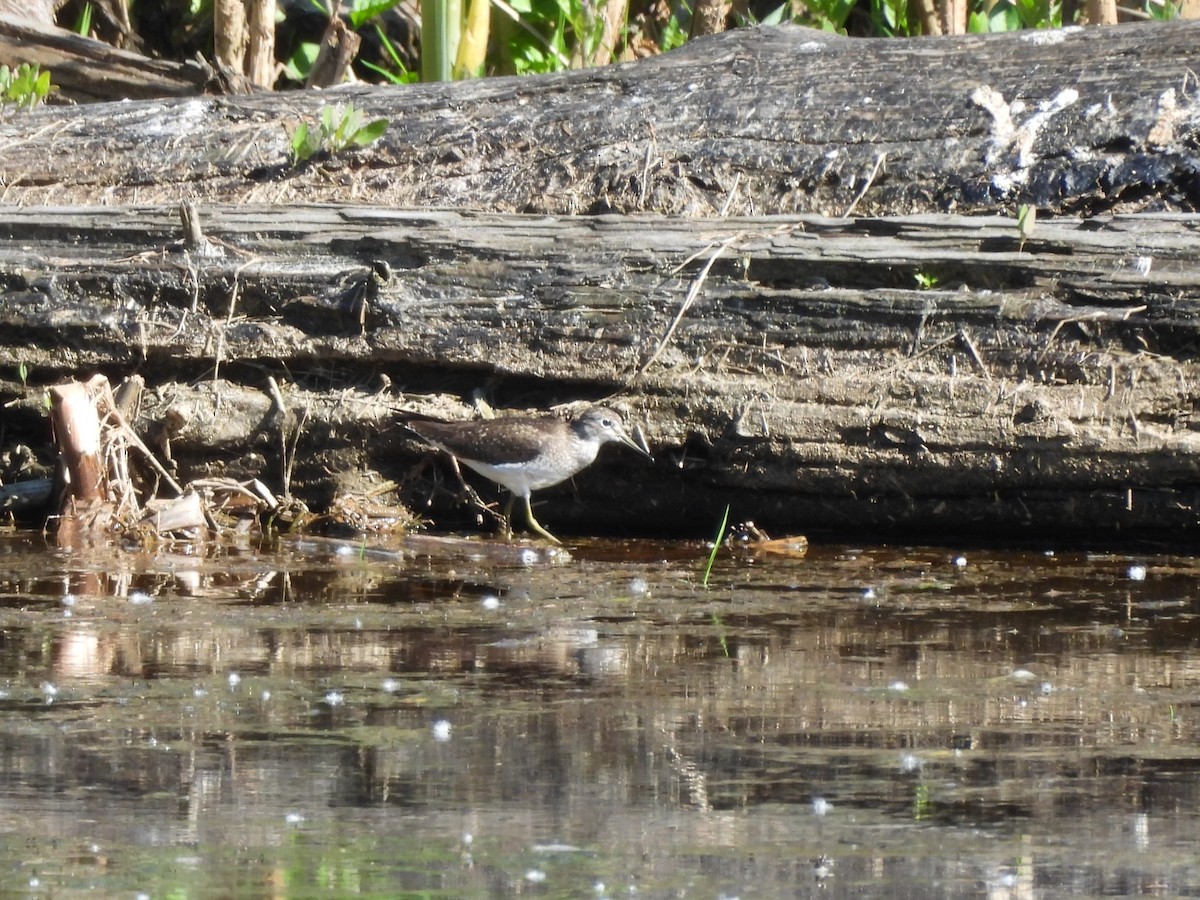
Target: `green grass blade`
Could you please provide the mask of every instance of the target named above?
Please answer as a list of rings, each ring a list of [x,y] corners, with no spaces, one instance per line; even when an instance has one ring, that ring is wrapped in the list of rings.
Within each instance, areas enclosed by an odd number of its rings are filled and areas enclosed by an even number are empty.
[[[717,555],[722,543],[727,525],[731,506],[727,505],[721,522],[716,535],[711,553],[709,555],[703,576],[702,585],[707,588],[711,571]]]

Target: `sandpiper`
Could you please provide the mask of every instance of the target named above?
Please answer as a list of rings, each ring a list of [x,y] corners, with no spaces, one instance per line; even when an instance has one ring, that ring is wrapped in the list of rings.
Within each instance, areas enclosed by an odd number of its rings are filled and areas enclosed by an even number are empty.
[[[561,542],[537,522],[531,508],[530,496],[532,491],[552,486],[572,477],[594,461],[601,446],[609,442],[621,443],[652,459],[651,455],[628,435],[620,416],[611,409],[594,406],[570,422],[556,417],[511,417],[461,422],[409,421],[405,424],[428,442],[511,492],[504,516],[510,530],[513,501],[519,496],[523,501],[529,528],[553,543]]]

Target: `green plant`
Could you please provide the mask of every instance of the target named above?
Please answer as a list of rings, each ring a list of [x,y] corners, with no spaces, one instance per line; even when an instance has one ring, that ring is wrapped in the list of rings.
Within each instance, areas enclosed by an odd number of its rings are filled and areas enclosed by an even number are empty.
[[[490,0],[424,0],[421,4],[421,64],[423,81],[444,81],[478,76],[483,71],[490,29]]]
[[[1145,11],[1148,18],[1157,21],[1171,21],[1179,18],[1181,3],[1176,3],[1169,0],[1146,0]]]
[[[364,59],[359,60],[367,68],[379,74],[393,84],[408,84],[420,81],[420,73],[410,70],[404,65],[399,52],[390,39],[380,26],[376,23],[375,27],[381,46],[396,69],[390,70]]]
[[[284,64],[284,73],[287,78],[293,81],[302,83],[306,81],[319,52],[319,45],[313,42],[300,42]]]
[[[666,24],[662,29],[658,42],[659,49],[664,53],[684,45],[687,41],[689,36],[688,31],[681,25],[678,14],[673,12]]]
[[[352,29],[357,30],[373,19],[389,11],[399,4],[400,0],[354,0],[349,15],[349,19]]]
[[[494,0],[498,8],[512,19],[517,27],[511,31],[506,43],[508,54],[507,64],[518,74],[542,74],[571,68],[572,60],[593,60],[600,45],[603,26],[602,16],[594,11],[582,0]],[[686,35],[676,22],[677,32],[670,40],[686,42]]]
[[[939,276],[934,273],[918,271],[914,273],[914,279],[917,285],[920,290],[930,290],[936,287],[940,280]]]
[[[1022,251],[1025,243],[1033,235],[1036,225],[1036,221],[1037,211],[1035,206],[1022,204],[1018,206],[1017,223],[1019,239],[1018,253]]]
[[[920,27],[917,21],[909,19],[909,5],[907,0],[871,0],[871,20],[876,33],[885,36],[908,36],[920,34]]]
[[[855,7],[855,0],[807,0],[800,7],[798,19],[800,23],[826,31],[845,34],[846,29],[846,23]]]
[[[333,154],[351,147],[368,145],[383,135],[389,124],[388,119],[377,119],[364,124],[362,113],[351,104],[344,106],[324,106],[320,113],[320,122],[318,128],[310,129],[307,123],[301,123],[291,135],[291,165],[298,165],[322,152]]]
[[[29,372],[27,364],[24,361],[20,361],[17,368],[17,373],[23,387],[27,387],[27,381]]]
[[[1000,0],[991,6],[985,5],[971,13],[968,18],[968,31],[972,33],[992,33],[1041,28],[1058,28],[1062,26],[1062,0]]]
[[[358,31],[370,24],[374,27],[381,46],[396,68],[389,69],[365,59],[360,59],[361,64],[394,84],[405,84],[419,81],[419,74],[411,71],[403,64],[400,54],[395,45],[375,19],[399,5],[402,0],[354,0],[347,16],[351,29]],[[286,61],[284,71],[287,78],[297,82],[305,82],[319,53],[319,44],[312,42],[300,42]],[[310,4],[324,16],[329,15],[326,5],[320,0],[309,0]]]
[[[730,506],[727,505],[722,519],[716,534],[711,552],[709,554],[703,575],[702,586],[707,588],[712,568],[719,550],[723,542],[730,512]]]
[[[48,70],[43,72],[37,64],[32,65],[25,63],[14,69],[6,65],[0,66],[0,103],[10,103],[20,107],[31,109],[42,103],[47,97],[57,89],[51,82],[51,76]]]
[[[74,32],[85,37],[89,36],[92,28],[94,9],[93,4],[89,2],[84,4],[74,25]]]

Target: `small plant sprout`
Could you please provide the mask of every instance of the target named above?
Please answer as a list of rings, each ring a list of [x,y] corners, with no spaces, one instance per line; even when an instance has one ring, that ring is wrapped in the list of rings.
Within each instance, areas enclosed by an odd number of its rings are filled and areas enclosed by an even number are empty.
[[[73,30],[80,36],[87,37],[91,35],[94,12],[94,8],[92,3],[88,1],[83,7],[75,22]]]
[[[21,382],[23,388],[27,387],[29,371],[27,364],[23,361],[18,363],[17,371],[18,377]]]
[[[333,154],[351,147],[367,146],[382,136],[389,125],[388,119],[377,119],[364,124],[362,113],[351,104],[344,106],[323,106],[320,115],[320,125],[311,129],[307,123],[301,123],[291,135],[291,161],[293,166],[298,165],[321,153]]]
[[[50,71],[43,72],[37,64],[31,65],[27,63],[13,69],[6,65],[0,66],[0,104],[12,104],[20,108],[32,109],[44,102],[47,97],[58,89],[51,82]]]
[[[730,510],[730,506],[727,505],[722,519],[716,534],[712,548],[707,560],[703,576],[702,584],[706,589],[709,582],[709,578],[718,552],[723,542],[729,517]]]
[[[1037,211],[1035,206],[1023,204],[1017,207],[1017,223],[1019,239],[1018,252],[1022,252],[1025,243],[1032,235],[1036,226]]]
[[[914,273],[914,279],[917,285],[920,290],[931,290],[937,286],[940,280],[939,276],[934,273],[919,271]]]

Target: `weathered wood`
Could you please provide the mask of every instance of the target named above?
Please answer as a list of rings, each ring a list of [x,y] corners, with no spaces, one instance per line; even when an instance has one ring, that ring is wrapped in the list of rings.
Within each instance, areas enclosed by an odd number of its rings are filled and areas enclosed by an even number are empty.
[[[641,216],[562,218],[366,208],[202,208],[204,230],[231,247],[222,258],[164,250],[181,232],[173,209],[6,210],[0,220],[0,373],[24,361],[38,384],[72,371],[137,369],[148,378],[142,423],[173,419],[172,447],[184,478],[205,472],[281,483],[280,413],[266,391],[269,374],[279,378],[287,408],[306,413],[292,490],[320,504],[341,473],[377,470],[398,479],[422,451],[388,424],[395,407],[446,413],[444,394],[466,396],[481,388],[500,406],[524,408],[609,396],[646,428],[657,466],[607,453],[570,488],[547,493],[545,520],[562,529],[621,525],[693,533],[709,531],[726,502],[767,529],[1066,536],[1124,533],[1179,537],[1198,531],[1200,347],[1200,217],[1147,215],[1086,220],[1041,220],[1023,248],[1014,219],[965,217],[681,219]],[[40,423],[36,395],[0,384],[10,438],[27,438]]]
[[[191,97],[200,92],[217,90],[221,82],[215,71],[198,63],[176,63],[147,57],[49,25],[26,19],[0,17],[0,63],[15,67],[23,63],[36,64],[51,72],[53,82],[59,89],[57,99],[88,104],[98,101],[148,98]],[[83,165],[93,168],[104,164],[85,155],[71,157],[72,150],[62,147],[55,165],[67,168]],[[19,116],[1,141],[6,144],[17,135],[27,136],[32,119]],[[117,115],[118,107],[111,107],[108,116]],[[59,107],[48,107],[46,111],[63,110]]]
[[[1198,208],[1200,126],[1193,72],[1200,71],[1200,23],[1174,23],[931,39],[891,40],[849,39],[791,26],[737,30],[699,40],[669,54],[628,64],[535,78],[501,78],[451,84],[342,88],[330,91],[148,102],[38,111],[0,123],[0,182],[7,203],[176,203],[187,197],[206,202],[346,202],[558,213],[653,212],[701,215],[812,212],[841,216],[856,202],[859,214],[1012,210],[1018,202],[1070,213]],[[314,122],[324,104],[352,101],[370,119],[383,116],[392,122],[385,137],[370,149],[295,168],[288,165],[289,133],[300,121]]]

